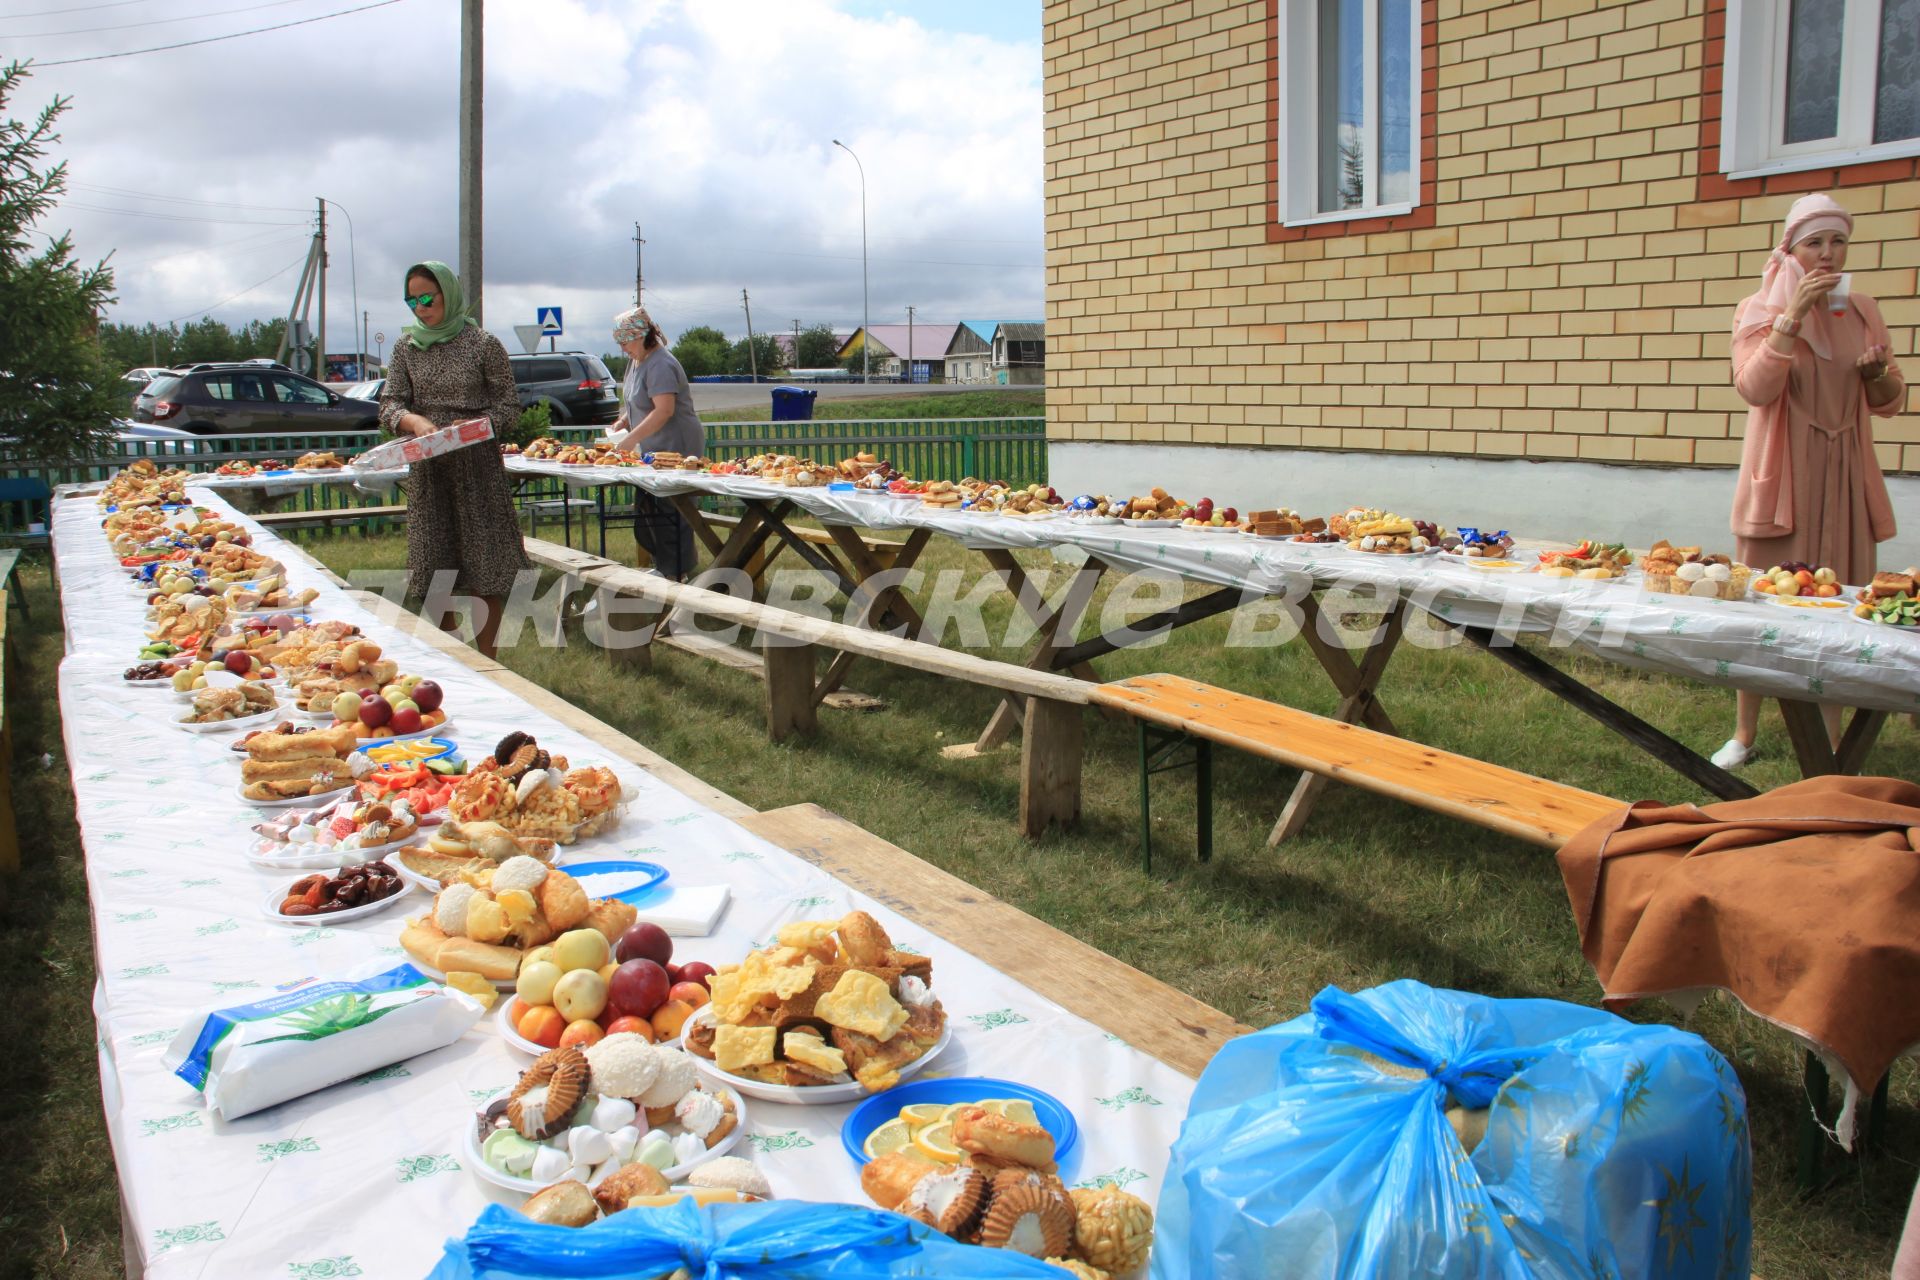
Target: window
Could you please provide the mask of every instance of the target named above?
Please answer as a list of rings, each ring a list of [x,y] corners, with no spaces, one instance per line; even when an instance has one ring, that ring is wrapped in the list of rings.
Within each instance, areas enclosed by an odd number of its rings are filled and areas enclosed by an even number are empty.
[[[1280,37],[1278,208],[1286,225],[1405,213],[1418,204],[1420,180],[1418,165],[1420,90],[1417,0],[1284,0]]]
[[[228,402],[232,401],[264,403],[268,398],[258,374],[238,374],[234,375],[208,376],[204,381],[204,387],[209,398],[216,401]]]
[[[1736,0],[1728,6],[1720,169],[1736,177],[1780,173],[1920,155],[1920,0]]]
[[[516,383],[521,385],[568,380],[572,375],[572,369],[568,361],[563,358],[521,360],[513,362],[513,370]]]
[[[280,376],[272,379],[278,401],[283,404],[327,405],[331,403],[328,393],[316,385],[292,377]]]

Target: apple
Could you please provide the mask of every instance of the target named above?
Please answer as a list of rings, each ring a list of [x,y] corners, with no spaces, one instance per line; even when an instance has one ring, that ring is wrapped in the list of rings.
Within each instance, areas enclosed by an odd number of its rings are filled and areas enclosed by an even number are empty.
[[[422,727],[420,712],[409,703],[404,703],[393,711],[388,727],[397,735],[411,734],[419,731]]]
[[[679,984],[682,980],[682,966],[674,963],[667,963],[664,967],[672,984]]]
[[[393,703],[393,708],[396,713],[409,710],[419,713],[423,710],[413,700],[404,696]]]
[[[525,965],[541,961],[553,961],[553,947],[549,944],[545,944],[529,949],[522,957],[522,971]]]
[[[1224,510],[1224,518],[1226,523],[1238,523],[1239,516],[1236,508],[1229,507]]]
[[[411,674],[399,676],[396,682],[410,697],[422,678]]]
[[[439,708],[443,699],[443,691],[438,684],[430,680],[422,680],[413,686],[410,696],[422,712],[431,712]]]
[[[671,986],[668,993],[669,1001],[677,1001],[685,1003],[691,1008],[696,1009],[710,1002],[711,998],[707,988],[702,983],[682,981]]]
[[[604,935],[591,928],[578,928],[562,934],[553,943],[553,961],[565,972],[580,970],[598,970],[609,961],[609,949]]]
[[[357,720],[361,699],[358,694],[351,692],[342,692],[337,695],[330,706],[336,720],[345,721]]]
[[[671,985],[663,968],[653,960],[641,958],[623,962],[608,985],[608,1004],[617,1014],[649,1019],[667,1000]]]
[[[225,669],[238,676],[244,676],[251,670],[253,663],[252,655],[244,649],[228,651],[224,660]]]
[[[392,707],[396,708],[400,702],[406,700],[405,692],[395,685],[388,685],[380,690],[378,696]]]
[[[298,622],[289,614],[282,613],[274,615],[268,620],[268,625],[275,631],[283,635],[297,628]]]
[[[564,972],[548,959],[521,963],[516,985],[516,994],[523,1003],[533,1007],[552,1004],[554,990]]]
[[[553,988],[553,1006],[570,1023],[585,1019],[596,1019],[607,1005],[609,986],[595,970],[582,968],[565,972]]]
[[[360,700],[357,713],[359,720],[369,728],[376,730],[385,726],[391,718],[391,706],[376,694],[369,694]]]
[[[702,961],[692,961],[680,967],[678,982],[695,982],[710,988],[710,982],[716,971],[713,966]]]
[[[673,945],[670,936],[658,925],[647,922],[639,922],[628,928],[620,937],[615,949],[615,956],[623,962],[638,959],[651,960],[666,975],[665,967],[671,959]]]

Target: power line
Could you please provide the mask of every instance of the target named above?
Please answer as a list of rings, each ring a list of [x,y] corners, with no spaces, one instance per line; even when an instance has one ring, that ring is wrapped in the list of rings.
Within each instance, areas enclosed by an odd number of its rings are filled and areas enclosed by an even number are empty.
[[[306,226],[307,221],[274,221],[251,219],[230,219],[201,217],[183,214],[165,213],[111,208],[67,200],[59,201],[58,207],[98,213],[170,221],[227,225],[291,227]]]
[[[56,16],[68,13],[110,8],[125,7],[137,3],[144,3],[146,0],[112,0],[112,2],[80,6],[66,6],[52,10],[36,11],[4,16],[0,21],[8,21],[41,16]]]
[[[283,6],[301,0],[266,0],[266,2],[242,7],[198,14],[87,28],[71,29],[62,31],[12,34],[10,38],[23,40],[132,29],[139,27],[169,24]]]
[[[284,230],[275,229],[242,237],[241,239],[217,244],[204,245],[141,258],[124,260],[109,260],[109,265],[117,270],[148,266],[189,256],[217,253],[231,257],[237,252],[240,256],[249,257],[269,251],[277,253],[297,241],[303,243],[309,238],[304,235],[292,236]]]
[[[273,281],[307,260],[308,255],[303,253],[300,257],[262,280],[228,297],[207,306],[160,323],[169,325],[204,315],[219,307],[223,306]]]
[[[263,206],[238,202],[215,201],[186,197],[180,197],[80,182],[70,182],[71,187],[99,193],[110,196],[263,212],[288,212],[305,214],[309,211],[303,206]]]
[[[34,68],[79,64],[191,47],[300,26],[395,4],[401,0],[376,0],[373,3],[281,24],[168,45],[85,57],[33,63]]]

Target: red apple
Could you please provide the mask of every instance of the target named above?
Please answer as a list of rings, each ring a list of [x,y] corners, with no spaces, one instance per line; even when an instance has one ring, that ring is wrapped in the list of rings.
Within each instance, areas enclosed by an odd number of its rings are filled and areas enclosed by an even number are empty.
[[[702,961],[691,961],[679,968],[677,981],[682,983],[695,982],[710,988],[710,980],[716,971],[713,966]]]
[[[443,689],[436,683],[429,680],[423,680],[416,685],[412,692],[411,698],[422,713],[435,711],[443,702]]]
[[[667,1000],[671,985],[663,968],[651,959],[630,959],[619,965],[608,984],[608,1007],[620,1015],[648,1018]]]
[[[657,925],[647,922],[639,922],[628,928],[619,938],[615,947],[615,957],[622,962],[646,958],[660,968],[663,976],[667,976],[666,967],[671,958],[673,946],[670,936]]]
[[[416,707],[403,706],[392,713],[388,726],[396,736],[418,732],[422,727],[421,713]]]
[[[362,698],[358,713],[360,721],[369,728],[378,729],[387,724],[391,717],[392,711],[390,704],[376,693]]]
[[[225,668],[234,675],[244,676],[251,670],[253,663],[251,654],[242,648],[227,652],[224,662]]]

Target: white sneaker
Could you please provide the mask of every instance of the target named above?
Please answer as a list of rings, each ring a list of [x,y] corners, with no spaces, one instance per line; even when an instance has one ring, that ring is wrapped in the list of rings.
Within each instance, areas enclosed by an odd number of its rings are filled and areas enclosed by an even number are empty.
[[[1730,738],[1711,758],[1711,764],[1723,769],[1733,769],[1743,766],[1753,757],[1754,749],[1750,746],[1743,744],[1734,738]]]

